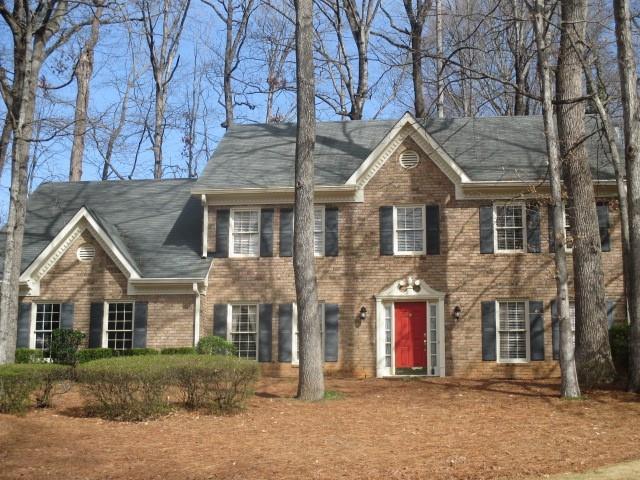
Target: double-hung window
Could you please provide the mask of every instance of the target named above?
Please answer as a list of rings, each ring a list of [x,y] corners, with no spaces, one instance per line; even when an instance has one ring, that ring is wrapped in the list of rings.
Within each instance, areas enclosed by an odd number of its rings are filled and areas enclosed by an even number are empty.
[[[260,209],[233,209],[231,212],[231,256],[242,257],[254,257],[259,255],[260,249]]]
[[[292,364],[297,365],[299,364],[299,339],[298,316],[297,304],[293,303],[292,334]],[[324,358],[325,340],[324,332],[325,314],[324,302],[319,302],[318,305],[320,321],[321,337],[322,358]]]
[[[425,206],[403,206],[401,207],[394,207],[394,246],[395,254],[400,255],[415,255],[424,254],[426,241],[425,234]]]
[[[235,346],[238,357],[255,360],[257,359],[258,306],[254,304],[234,304],[230,306],[230,341]]]
[[[106,347],[115,350],[128,350],[132,348],[133,338],[134,315],[133,310],[133,303],[129,302],[116,302],[112,303],[107,303],[106,316],[106,328],[105,333]]]
[[[497,328],[498,362],[526,362],[529,358],[528,309],[528,302],[524,301],[510,301],[497,301],[498,310],[497,321]]]
[[[526,243],[526,214],[525,205],[520,203],[513,204],[498,204],[494,205],[494,231],[495,251],[500,252],[520,252],[525,251]]]
[[[35,315],[34,335],[35,341],[34,348],[43,351],[43,358],[50,358],[50,345],[52,332],[60,328],[60,319],[61,305],[58,303],[40,303],[36,304]]]
[[[325,210],[323,206],[315,206],[314,209],[314,252],[315,256],[324,256],[325,252]]]
[[[565,232],[566,242],[565,244],[567,252],[571,252],[573,245],[573,211],[571,207],[565,203],[563,206],[563,213]]]

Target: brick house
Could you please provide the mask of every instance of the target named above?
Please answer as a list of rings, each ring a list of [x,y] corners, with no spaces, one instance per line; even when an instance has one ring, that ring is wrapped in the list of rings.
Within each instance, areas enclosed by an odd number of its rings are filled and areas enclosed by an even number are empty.
[[[316,173],[315,248],[326,369],[355,375],[384,376],[410,374],[488,377],[541,377],[558,374],[553,248],[549,225],[546,152],[541,117],[511,117],[417,120],[408,113],[398,121],[321,122],[317,128]],[[233,341],[241,356],[260,361],[266,374],[295,374],[298,362],[296,309],[292,259],[295,124],[236,125],[226,133],[199,180],[181,180],[56,183],[42,184],[29,199],[22,273],[18,335],[19,347],[44,348],[52,328],[71,326],[87,333],[87,347],[125,348],[191,346],[202,336],[213,333]],[[609,321],[624,321],[626,315],[623,294],[620,235],[615,207],[615,183],[607,153],[595,134],[587,139],[597,194]],[[567,208],[567,228],[570,233],[570,214]]]

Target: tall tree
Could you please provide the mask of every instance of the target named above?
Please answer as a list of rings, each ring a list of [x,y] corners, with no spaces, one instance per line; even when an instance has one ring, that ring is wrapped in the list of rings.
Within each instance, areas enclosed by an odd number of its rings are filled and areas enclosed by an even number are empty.
[[[97,3],[94,16],[91,23],[91,27],[89,35],[82,48],[74,70],[77,85],[72,145],[70,160],[70,164],[69,181],[80,181],[82,178],[84,151],[85,151],[85,138],[87,130],[87,126],[89,99],[89,88],[94,66],[94,52],[98,41],[103,7],[100,3]]]
[[[443,59],[444,55],[443,42],[443,22],[442,18],[443,14],[442,9],[442,0],[435,0],[436,20],[436,90],[436,109],[438,118],[444,118],[444,95],[443,82],[444,64]]]
[[[240,62],[240,54],[247,37],[247,30],[250,18],[255,8],[255,0],[201,0],[207,5],[213,9],[215,13],[225,25],[225,41],[223,75],[223,85],[225,120],[222,125],[226,129],[230,128],[234,122],[234,109],[236,105],[236,101],[234,97],[233,76]]]
[[[576,363],[580,384],[588,388],[597,384],[610,382],[614,377],[615,372],[612,361],[608,336],[603,273],[601,258],[601,248],[594,190],[588,155],[585,144],[585,110],[582,59],[586,32],[587,0],[561,0],[561,34],[556,81],[556,94],[558,106],[558,135],[564,170],[565,181],[574,209],[574,229],[573,254],[576,320]]]
[[[640,113],[638,109],[636,60],[633,47],[631,31],[631,14],[629,0],[613,0],[616,29],[616,39],[618,51],[618,63],[621,86],[624,123],[625,155],[629,225],[630,254],[631,260],[628,290],[628,304],[631,323],[630,340],[630,362],[629,389],[636,392],[640,392],[640,321],[638,317],[640,313],[640,157]]]
[[[154,121],[152,131],[152,146],[154,157],[154,178],[158,179],[163,177],[163,145],[166,122],[165,118],[168,98],[168,87],[173,77],[179,63],[178,50],[182,33],[190,4],[190,0],[162,0],[158,1],[150,0],[139,0],[138,4],[142,15],[144,34],[148,48],[149,58],[153,75],[155,94],[155,104]]]
[[[316,129],[315,106],[315,87],[313,53],[313,27],[312,20],[313,4],[312,0],[296,0],[296,59],[297,93],[297,127],[295,161],[294,255],[293,260],[298,313],[300,361],[298,390],[297,395],[300,399],[313,401],[322,399],[324,395],[324,384],[322,350],[321,319],[317,295],[317,283],[314,252],[314,153]]]
[[[549,161],[551,200],[555,250],[554,257],[556,268],[556,305],[559,324],[560,340],[561,395],[565,398],[576,398],[580,396],[580,392],[574,354],[574,339],[569,312],[569,302],[568,273],[566,253],[566,234],[564,216],[562,181],[562,168],[559,152],[558,140],[552,101],[552,87],[549,60],[551,47],[547,33],[549,15],[546,8],[544,0],[536,0],[533,10],[534,27],[538,61],[538,75],[541,85],[542,102],[545,137]]]
[[[11,161],[11,180],[9,214],[6,230],[3,275],[0,290],[0,364],[11,363],[15,358],[17,327],[19,282],[23,245],[28,187],[28,171],[38,84],[42,67],[47,58],[81,29],[88,21],[74,22],[77,12],[70,16],[68,1],[62,0],[40,0],[32,3],[26,0],[13,2],[12,10],[7,8],[4,2],[0,2],[0,15],[8,27],[13,41],[13,75],[10,81],[6,76],[4,68],[0,69],[3,73],[0,86],[11,121],[13,139]]]

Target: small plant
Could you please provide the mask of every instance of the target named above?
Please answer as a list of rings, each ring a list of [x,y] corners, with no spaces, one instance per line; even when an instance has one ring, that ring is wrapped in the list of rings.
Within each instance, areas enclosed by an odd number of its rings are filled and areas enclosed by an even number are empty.
[[[629,356],[629,338],[630,330],[628,325],[614,324],[609,331],[609,335],[612,357],[616,370],[623,376],[625,376],[628,370]]]
[[[197,345],[197,350],[198,354],[209,355],[236,355],[236,349],[233,344],[217,336],[210,335],[201,338]]]
[[[107,358],[111,358],[113,355],[113,350],[106,348],[89,348],[77,351],[77,357],[78,363],[85,363],[91,361]]]
[[[50,352],[52,360],[55,363],[73,366],[77,365],[78,361],[77,355],[80,345],[85,338],[85,334],[79,330],[65,329],[57,329],[52,332],[50,346]]]
[[[190,355],[197,354],[196,347],[169,347],[161,350],[160,353],[163,355]]]
[[[324,394],[324,399],[327,400],[340,400],[344,398],[345,398],[345,394],[342,392],[330,390],[326,390]]]
[[[18,348],[15,352],[15,363],[19,364],[23,364],[44,363],[43,351],[39,349]]]

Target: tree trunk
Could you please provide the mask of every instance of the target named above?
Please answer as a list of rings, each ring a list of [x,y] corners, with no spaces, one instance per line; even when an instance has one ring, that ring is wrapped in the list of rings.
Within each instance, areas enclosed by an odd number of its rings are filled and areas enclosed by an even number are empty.
[[[436,46],[437,50],[436,71],[436,83],[437,95],[436,99],[437,117],[440,118],[444,118],[443,82],[443,58],[444,54],[443,47],[442,16],[442,0],[435,0],[436,4]]]
[[[87,115],[89,96],[90,81],[92,76],[94,60],[94,50],[99,38],[100,20],[102,9],[100,5],[96,10],[91,25],[91,30],[90,35],[80,53],[74,72],[77,84],[77,89],[74,122],[73,140],[70,161],[70,166],[69,181],[80,181],[82,177],[82,172],[85,143],[85,137],[87,126]]]
[[[297,84],[297,127],[295,169],[294,253],[293,258],[298,314],[299,344],[299,379],[297,395],[299,399],[314,401],[324,398],[324,386],[321,331],[321,317],[318,306],[314,248],[314,171],[313,152],[315,144],[315,88],[313,54],[312,0],[297,0],[296,5],[296,62]]]
[[[233,125],[234,119],[234,103],[232,81],[232,69],[235,56],[233,45],[234,6],[233,1],[229,1],[226,10],[227,15],[226,20],[226,35],[223,78],[223,85],[225,112],[225,121],[222,126],[227,129]]]
[[[616,36],[618,51],[618,62],[621,85],[624,125],[625,147],[625,161],[627,181],[627,197],[630,235],[629,239],[631,256],[630,277],[628,288],[628,302],[630,322],[630,353],[629,390],[640,393],[640,321],[638,317],[640,313],[640,161],[638,154],[640,147],[640,115],[638,111],[637,90],[637,78],[635,56],[632,42],[630,22],[630,6],[628,0],[613,0],[616,26]]]
[[[2,174],[7,156],[8,148],[10,144],[12,132],[11,116],[7,111],[7,115],[5,117],[2,132],[0,135],[0,178]]]
[[[568,273],[566,257],[566,233],[564,225],[564,216],[562,186],[562,168],[559,155],[558,141],[553,113],[552,92],[549,64],[549,44],[546,32],[547,17],[545,10],[544,0],[536,0],[534,15],[534,27],[536,40],[538,61],[538,74],[540,79],[545,136],[549,159],[550,173],[551,204],[553,208],[553,222],[555,247],[556,283],[557,294],[556,301],[560,333],[561,396],[565,398],[576,398],[580,396],[580,392],[574,354],[574,344],[569,309]]]
[[[161,80],[156,82],[155,108],[154,119],[153,142],[152,148],[154,156],[154,179],[161,179],[163,175],[163,148],[164,126],[164,121],[166,101],[166,95],[167,95],[164,81]]]
[[[422,25],[413,24],[415,25],[411,25],[411,46],[412,68],[412,75],[414,95],[414,104],[415,114],[417,118],[422,118],[426,116],[424,92],[424,83],[422,71],[422,38],[423,30]]]
[[[580,384],[587,388],[598,384],[611,382],[615,375],[609,344],[605,301],[604,278],[601,261],[601,248],[594,190],[588,155],[585,145],[584,102],[575,100],[583,95],[582,57],[587,16],[587,0],[562,0],[561,5],[561,38],[557,72],[558,124],[559,142],[563,162],[565,183],[575,210],[573,256],[576,316],[576,363]]]

